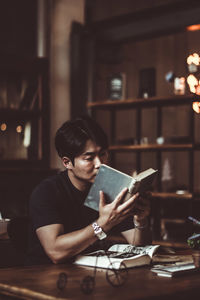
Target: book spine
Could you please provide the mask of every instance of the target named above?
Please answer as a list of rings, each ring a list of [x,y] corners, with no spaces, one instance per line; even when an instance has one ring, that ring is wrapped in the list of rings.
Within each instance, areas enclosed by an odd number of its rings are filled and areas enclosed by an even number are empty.
[[[138,190],[140,182],[135,180],[136,179],[133,179],[128,189],[129,189],[129,193],[132,195],[136,193]]]
[[[128,191],[123,201],[124,202],[126,202],[135,192],[136,194],[137,185],[138,187],[138,183],[134,178],[128,188]]]

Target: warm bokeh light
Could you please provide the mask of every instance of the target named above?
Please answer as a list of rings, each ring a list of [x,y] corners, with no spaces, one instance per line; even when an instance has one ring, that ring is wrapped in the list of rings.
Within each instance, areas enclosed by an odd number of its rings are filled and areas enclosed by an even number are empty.
[[[200,24],[196,24],[188,26],[187,27],[187,31],[195,31],[200,30]]]
[[[200,95],[200,80],[199,83],[196,88],[196,94],[199,95]]]
[[[190,74],[187,78],[187,82],[189,86],[190,92],[195,93],[196,93],[196,87],[197,87],[199,83],[197,79],[194,75]]]
[[[193,54],[188,56],[187,59],[188,68],[190,75],[188,75],[187,80],[188,85],[191,93],[195,94],[199,96],[200,96],[200,83],[199,72],[200,58],[198,54],[197,53],[193,53]],[[200,103],[199,101],[195,101],[194,103],[193,101],[192,107],[195,112],[199,114],[200,112]],[[190,73],[195,73],[195,75],[194,75]]]
[[[16,128],[16,132],[19,133],[23,132],[22,131],[22,126],[20,125],[19,124]]]
[[[199,65],[200,61],[200,58],[198,54],[197,53],[193,53],[193,54],[188,56],[187,60],[187,64],[192,64]]]
[[[1,131],[6,131],[7,127],[6,123],[2,123],[0,127]]]
[[[193,106],[192,106],[194,111],[197,113],[200,113],[200,102],[193,102]]]

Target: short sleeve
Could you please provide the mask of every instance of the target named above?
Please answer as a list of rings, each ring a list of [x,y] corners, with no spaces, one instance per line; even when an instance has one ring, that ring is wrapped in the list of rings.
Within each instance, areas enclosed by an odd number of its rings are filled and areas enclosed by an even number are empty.
[[[32,194],[30,198],[29,207],[29,212],[33,227],[34,231],[35,230],[40,227],[52,224],[61,224],[62,222],[61,215],[60,217],[58,206],[58,190],[56,186],[56,183],[49,180],[46,180],[36,187]]]

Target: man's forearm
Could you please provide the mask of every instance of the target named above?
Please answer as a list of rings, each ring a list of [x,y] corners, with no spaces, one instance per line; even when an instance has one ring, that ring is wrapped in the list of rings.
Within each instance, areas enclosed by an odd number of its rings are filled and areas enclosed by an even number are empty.
[[[143,229],[139,229],[137,228],[133,229],[134,231],[134,237],[132,243],[132,244],[137,245],[144,245],[151,244],[152,242],[152,235],[151,231],[149,227],[147,227]]]
[[[92,225],[88,225],[88,226],[84,228],[70,233],[62,234],[62,231],[58,232],[60,224],[54,224],[52,225],[46,226],[37,231],[38,237],[45,251],[49,257],[52,261],[52,262],[56,264],[74,256],[83,251],[97,240],[93,230]]]
[[[142,223],[138,223],[134,222],[134,225],[136,227],[132,229],[121,233],[123,234],[129,244],[138,245],[144,245],[151,244],[152,242],[152,233],[147,221],[146,219],[146,221]]]

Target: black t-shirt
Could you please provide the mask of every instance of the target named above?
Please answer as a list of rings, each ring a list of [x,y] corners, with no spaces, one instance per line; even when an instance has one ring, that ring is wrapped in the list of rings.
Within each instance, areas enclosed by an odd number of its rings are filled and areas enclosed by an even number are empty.
[[[64,171],[54,176],[50,177],[43,181],[36,187],[31,196],[29,204],[30,224],[28,255],[25,264],[42,264],[51,263],[51,261],[45,253],[36,234],[36,229],[43,226],[53,224],[63,224],[64,228],[64,233],[67,233],[78,230],[85,227],[95,221],[98,217],[98,212],[84,205],[84,201],[88,193],[89,189],[83,193],[74,187],[68,177],[67,171]],[[115,228],[115,231],[120,232],[134,227],[131,219],[129,219],[124,222]],[[98,241],[93,246],[86,249],[87,252],[99,248]]]

